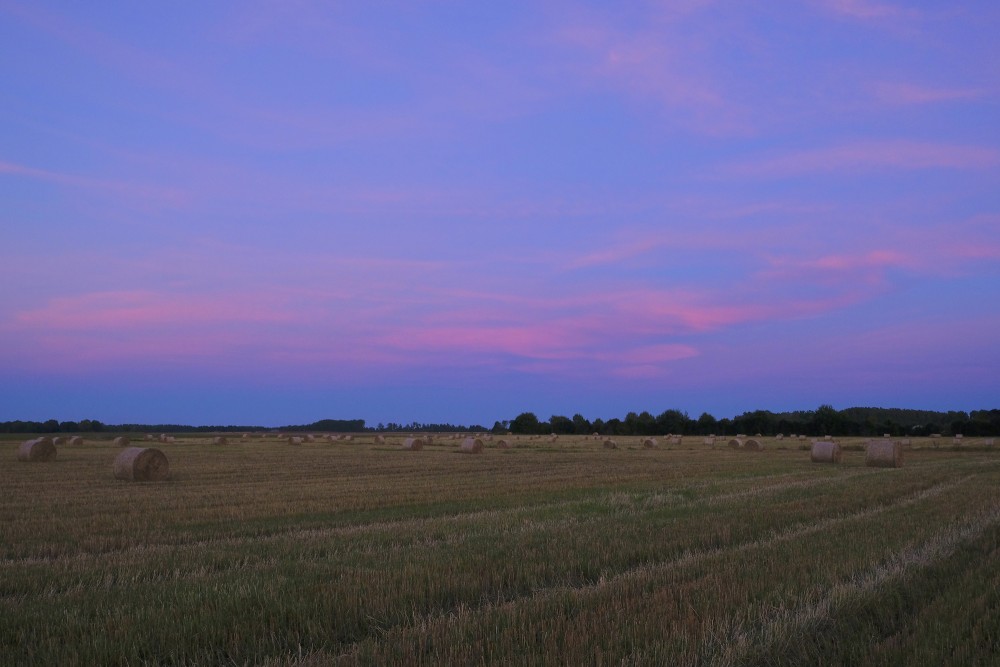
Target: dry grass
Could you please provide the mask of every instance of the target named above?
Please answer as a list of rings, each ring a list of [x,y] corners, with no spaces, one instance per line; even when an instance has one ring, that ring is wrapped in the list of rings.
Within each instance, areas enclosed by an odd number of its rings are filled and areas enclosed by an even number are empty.
[[[643,449],[639,441],[610,453],[590,437],[521,441],[511,449],[486,448],[478,457],[457,456],[454,442],[427,446],[419,457],[401,451],[402,436],[385,442],[320,443],[291,450],[280,440],[241,442],[214,448],[205,439],[183,438],[163,450],[170,458],[171,480],[155,484],[122,484],[107,473],[119,450],[108,440],[64,450],[50,466],[0,466],[0,526],[0,664],[662,664],[695,665],[809,664],[989,664],[998,630],[1000,514],[995,491],[1000,478],[1000,459],[994,451],[917,449],[898,472],[866,467],[861,442],[845,441],[842,466],[814,466],[795,443],[751,456],[692,442],[685,448]]]

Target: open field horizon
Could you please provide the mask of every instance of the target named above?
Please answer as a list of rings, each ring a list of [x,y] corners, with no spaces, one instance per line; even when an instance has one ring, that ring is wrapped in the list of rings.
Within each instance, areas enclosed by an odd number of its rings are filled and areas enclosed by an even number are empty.
[[[489,439],[482,454],[461,454],[456,441],[441,435],[420,451],[401,451],[402,436],[292,444],[272,438],[212,445],[208,435],[154,444],[168,455],[171,473],[166,482],[130,483],[113,479],[112,462],[121,449],[107,439],[60,447],[52,463],[16,463],[13,438],[3,438],[8,455],[0,470],[3,543],[0,549],[0,662],[57,664],[214,663],[292,665],[520,663],[734,665],[795,664],[956,665],[989,664],[1000,648],[1000,576],[994,566],[1000,553],[1000,452],[982,442],[912,440],[901,469],[866,468],[862,439],[839,439],[845,450],[841,465],[810,463],[807,442],[765,438],[762,452],[734,451],[721,439],[713,449],[699,435],[645,449],[640,438],[616,438],[618,449],[605,449],[603,439],[507,437],[509,449]]]

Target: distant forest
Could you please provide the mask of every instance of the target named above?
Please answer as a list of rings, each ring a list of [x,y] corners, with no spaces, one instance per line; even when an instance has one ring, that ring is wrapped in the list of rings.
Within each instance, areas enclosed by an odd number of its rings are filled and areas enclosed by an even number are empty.
[[[762,410],[744,413],[738,417],[718,419],[706,412],[694,420],[680,410],[667,410],[656,416],[648,412],[629,412],[623,419],[589,420],[579,414],[570,417],[555,415],[542,422],[534,413],[526,412],[509,421],[496,421],[490,430],[495,433],[538,434],[558,433],[563,434],[644,435],[680,434],[684,435],[789,434],[851,436],[925,436],[937,433],[948,436],[959,434],[972,437],[1000,435],[1000,409],[967,412],[955,411],[943,412],[889,408],[854,407],[838,411],[827,404],[815,410],[778,413]],[[482,432],[488,430],[482,425],[460,425],[412,422],[408,424],[391,423],[368,427],[362,419],[344,420],[327,419],[308,424],[267,427],[247,425],[212,426],[195,426],[174,424],[105,424],[97,420],[59,421],[53,419],[44,422],[26,421],[0,422],[0,433],[57,433],[144,432],[185,433],[238,432],[270,430],[324,432]]]

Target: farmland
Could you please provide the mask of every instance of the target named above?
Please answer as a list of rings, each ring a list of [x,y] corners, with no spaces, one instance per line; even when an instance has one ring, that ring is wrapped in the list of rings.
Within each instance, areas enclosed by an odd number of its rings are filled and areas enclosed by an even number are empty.
[[[512,439],[508,450],[488,442],[482,454],[461,454],[456,441],[439,438],[421,451],[401,451],[399,437],[380,444],[365,435],[350,442],[316,442],[293,446],[273,438],[213,445],[210,438],[183,437],[158,446],[170,460],[169,481],[135,484],[114,479],[110,469],[119,449],[108,439],[60,446],[55,463],[15,462],[16,439],[5,440],[0,472],[0,663],[5,664],[537,664],[637,664],[724,665],[807,664],[993,664],[1000,647],[1000,452],[972,441],[958,446],[915,439],[901,469],[865,468],[861,442],[845,441],[843,464],[813,464],[799,442],[766,440],[762,453],[705,446],[699,437],[649,449],[626,437],[612,450],[590,438]]]

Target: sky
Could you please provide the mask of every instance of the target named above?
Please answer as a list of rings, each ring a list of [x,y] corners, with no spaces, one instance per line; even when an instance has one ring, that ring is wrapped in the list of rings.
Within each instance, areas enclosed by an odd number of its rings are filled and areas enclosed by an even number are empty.
[[[673,409],[728,418],[752,410],[812,410],[820,405],[970,410],[1000,407],[1000,23],[996,0],[906,2],[891,0],[682,0],[658,2],[354,2],[266,1],[141,3],[0,0],[0,420],[95,419],[108,423],[295,424],[324,419],[491,425],[524,413],[608,418]]]

